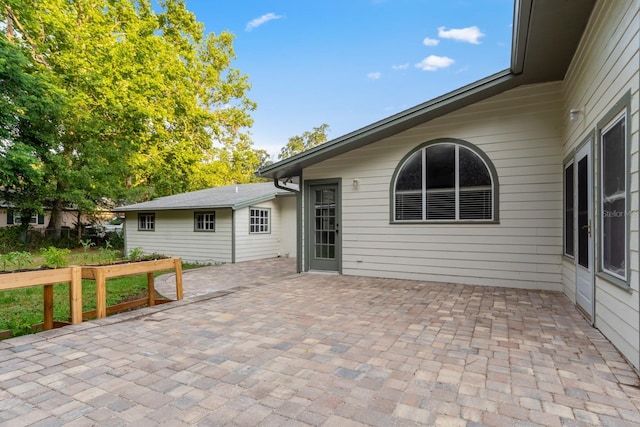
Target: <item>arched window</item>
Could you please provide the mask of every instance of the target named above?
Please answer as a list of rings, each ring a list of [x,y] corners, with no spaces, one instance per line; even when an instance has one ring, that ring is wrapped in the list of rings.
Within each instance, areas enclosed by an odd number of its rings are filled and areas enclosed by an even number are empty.
[[[456,140],[437,140],[422,145],[405,157],[396,170],[392,182],[392,222],[477,222],[498,221],[497,205],[498,191],[497,175],[493,166],[486,155],[468,142]]]

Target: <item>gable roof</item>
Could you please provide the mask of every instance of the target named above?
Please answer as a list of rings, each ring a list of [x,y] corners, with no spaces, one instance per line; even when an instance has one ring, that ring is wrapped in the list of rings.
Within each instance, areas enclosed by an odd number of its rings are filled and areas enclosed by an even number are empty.
[[[261,169],[256,173],[260,176],[278,179],[299,176],[303,169],[319,162],[375,142],[521,85],[562,80],[574,54],[587,23],[596,0],[573,0],[569,1],[549,0],[515,0],[511,64],[510,68],[502,71],[369,125]]]
[[[120,207],[113,210],[115,212],[142,211],[175,210],[208,209],[217,208],[230,208],[235,210],[279,197],[293,195],[288,191],[276,188],[272,182],[266,183],[242,184],[217,187],[158,198],[150,201]]]

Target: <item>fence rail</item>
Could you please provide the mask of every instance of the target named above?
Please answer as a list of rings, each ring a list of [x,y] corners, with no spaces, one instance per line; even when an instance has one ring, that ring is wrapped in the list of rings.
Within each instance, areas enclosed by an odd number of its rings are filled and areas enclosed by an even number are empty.
[[[182,266],[180,257],[170,259],[147,261],[99,266],[77,266],[55,269],[15,272],[0,275],[0,291],[30,287],[43,286],[44,298],[44,318],[43,329],[48,330],[66,323],[54,322],[53,317],[54,284],[69,283],[70,324],[77,324],[82,322],[84,318],[93,315],[97,318],[103,318],[109,313],[137,307],[146,304],[150,306],[171,301],[166,299],[159,299],[155,297],[155,287],[154,272],[166,270],[174,270],[176,277],[176,299],[180,301],[183,297]],[[148,298],[110,307],[106,307],[106,279],[147,273]],[[82,308],[82,279],[94,280],[96,284],[96,310],[83,313]]]

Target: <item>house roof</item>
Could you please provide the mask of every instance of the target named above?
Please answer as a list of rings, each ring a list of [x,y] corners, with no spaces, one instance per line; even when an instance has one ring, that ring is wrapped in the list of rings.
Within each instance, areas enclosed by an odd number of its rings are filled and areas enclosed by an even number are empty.
[[[254,204],[270,200],[279,197],[292,195],[291,191],[276,188],[272,182],[266,183],[242,184],[217,187],[197,191],[162,197],[146,202],[119,207],[112,211],[117,212],[142,211],[175,210],[208,209],[215,208],[224,208],[239,209]]]
[[[574,0],[570,1],[548,0],[515,0],[511,64],[510,68],[497,73],[421,104],[332,140],[306,151],[263,168],[256,173],[260,176],[278,179],[299,176],[303,169],[319,162],[375,142],[521,85],[562,80],[567,70],[587,23],[596,0]]]

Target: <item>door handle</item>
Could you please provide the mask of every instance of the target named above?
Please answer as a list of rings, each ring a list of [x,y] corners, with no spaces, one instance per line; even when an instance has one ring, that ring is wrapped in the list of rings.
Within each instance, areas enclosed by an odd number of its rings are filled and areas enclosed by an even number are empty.
[[[587,229],[588,231],[588,236],[591,237],[592,237],[592,220],[589,220],[588,224],[581,227],[581,229]]]

